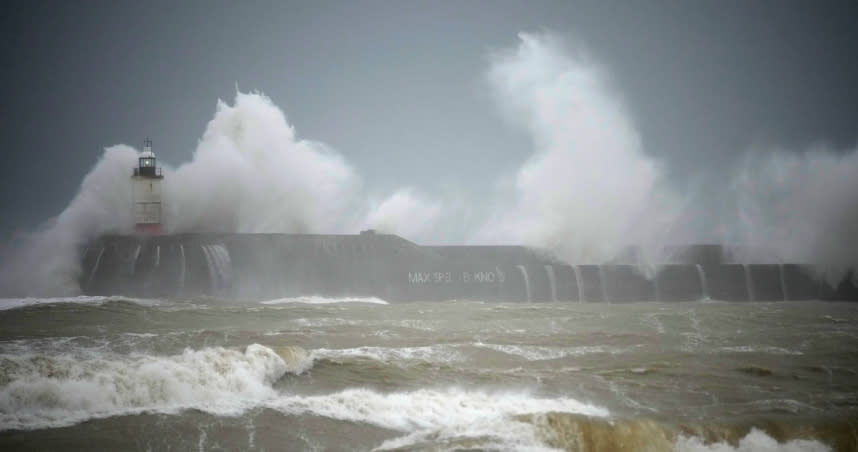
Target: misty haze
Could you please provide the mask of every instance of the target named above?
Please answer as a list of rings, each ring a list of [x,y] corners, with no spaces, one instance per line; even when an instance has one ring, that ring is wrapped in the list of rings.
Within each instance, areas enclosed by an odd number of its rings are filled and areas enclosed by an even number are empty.
[[[664,0],[634,4],[595,2],[347,2],[260,4],[13,4],[3,19],[5,159],[0,212],[0,444],[6,450],[553,450],[580,451],[858,451],[858,246],[858,55],[857,6],[847,2],[684,3]]]

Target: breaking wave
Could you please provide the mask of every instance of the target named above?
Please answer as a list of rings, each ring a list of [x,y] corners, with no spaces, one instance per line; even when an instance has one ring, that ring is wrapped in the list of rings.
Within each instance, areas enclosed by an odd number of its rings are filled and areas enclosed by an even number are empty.
[[[507,401],[524,404],[517,408],[494,406],[492,402],[481,406],[475,400],[461,401],[463,408],[441,404],[436,409],[450,408],[452,414],[443,420],[434,418],[432,412],[415,425],[388,420],[380,417],[370,423],[409,432],[405,435],[384,442],[375,450],[511,450],[597,452],[611,451],[696,452],[827,452],[834,450],[829,444],[816,438],[827,436],[826,440],[839,446],[836,450],[848,450],[852,427],[844,423],[837,423],[821,427],[807,426],[796,428],[777,426],[771,433],[759,428],[724,425],[712,425],[707,427],[685,426],[666,426],[652,419],[611,419],[606,411],[586,405],[571,404],[562,406],[563,410],[553,410],[552,403],[542,403],[537,399]],[[355,418],[344,416],[349,420],[367,419],[359,416]],[[488,410],[497,409],[493,415]]]
[[[324,394],[297,394],[274,387],[285,374],[302,375],[313,368],[315,360],[365,358],[392,363],[411,360],[439,362],[459,359],[457,347],[407,347],[401,348],[363,347],[339,350],[327,349],[306,350],[296,346],[265,346],[253,343],[242,350],[212,346],[168,356],[107,354],[97,348],[76,356],[33,354],[0,355],[0,431],[43,429],[70,425],[92,419],[143,413],[177,414],[190,408],[221,416],[239,416],[254,408],[268,408],[289,416],[311,416],[370,425],[390,430],[398,435],[379,444],[377,450],[424,450],[451,449],[612,451],[644,450],[693,452],[808,451],[847,450],[856,426],[845,421],[796,426],[769,420],[760,425],[674,425],[647,418],[615,419],[605,407],[569,396],[542,396],[515,389],[505,391],[443,387],[387,392],[363,388],[351,388]]]
[[[276,351],[258,344],[251,344],[243,351],[218,347],[185,350],[182,354],[169,356],[133,355],[126,357],[93,357],[84,360],[61,356],[29,355],[7,355],[0,357],[0,430],[21,429],[26,430],[70,425],[90,419],[145,412],[174,413],[191,408],[222,415],[236,415],[277,395],[272,385],[287,372],[298,374],[308,369],[312,362],[307,353],[295,347],[280,348]]]
[[[426,438],[432,438],[433,444],[443,440],[445,433],[456,438],[488,435],[495,444],[527,441],[530,429],[512,418],[517,415],[531,413],[556,412],[574,413],[590,416],[606,417],[610,414],[606,409],[570,398],[539,398],[523,393],[505,393],[472,391],[451,388],[447,389],[422,389],[414,391],[385,394],[366,389],[350,389],[335,393],[315,396],[283,396],[267,405],[284,413],[298,415],[310,414],[339,420],[364,423],[406,433],[406,436],[384,442],[378,449],[412,449]],[[538,445],[531,433],[531,442]]]

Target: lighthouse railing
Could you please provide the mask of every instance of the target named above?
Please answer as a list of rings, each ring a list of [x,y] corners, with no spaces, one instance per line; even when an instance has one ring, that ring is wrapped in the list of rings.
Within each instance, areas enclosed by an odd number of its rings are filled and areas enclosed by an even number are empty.
[[[143,168],[142,169],[146,171],[141,171],[141,168],[136,167],[133,170],[133,176],[148,176],[161,177],[163,176],[161,167],[153,168]]]

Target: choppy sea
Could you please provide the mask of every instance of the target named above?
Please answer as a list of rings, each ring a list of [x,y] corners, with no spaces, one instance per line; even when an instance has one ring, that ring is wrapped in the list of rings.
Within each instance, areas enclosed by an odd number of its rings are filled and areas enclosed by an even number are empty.
[[[487,303],[476,301],[388,304],[382,300],[305,298],[240,302],[215,299],[170,300],[111,297],[0,299],[0,450],[410,450],[727,451],[858,451],[858,304],[823,302],[733,303],[714,301],[675,303]]]

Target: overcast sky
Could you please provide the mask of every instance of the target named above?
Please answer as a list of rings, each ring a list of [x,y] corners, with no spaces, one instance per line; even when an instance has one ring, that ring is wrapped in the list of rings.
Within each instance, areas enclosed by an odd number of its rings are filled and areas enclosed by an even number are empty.
[[[677,186],[702,177],[714,182],[752,147],[774,145],[797,153],[818,142],[846,151],[855,149],[858,138],[858,5],[853,1],[675,1],[617,2],[389,1],[257,2],[5,2],[0,19],[3,161],[0,167],[0,232],[5,238],[15,229],[31,229],[62,211],[105,148],[122,142],[139,148],[146,137],[153,139],[157,155],[171,167],[189,161],[219,98],[231,103],[237,90],[262,92],[283,110],[300,137],[324,142],[345,157],[371,191],[384,192],[404,185],[430,192],[458,190],[474,195],[491,190],[499,175],[515,171],[533,150],[528,135],[502,118],[487,86],[486,73],[492,53],[516,45],[518,32],[550,32],[585,50],[604,68],[642,137],[645,151],[663,161]]]

